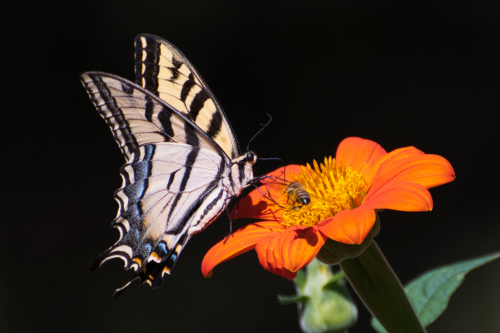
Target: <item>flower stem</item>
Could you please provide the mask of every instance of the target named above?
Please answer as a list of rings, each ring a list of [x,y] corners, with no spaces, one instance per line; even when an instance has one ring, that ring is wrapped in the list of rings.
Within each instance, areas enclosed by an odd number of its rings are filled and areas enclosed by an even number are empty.
[[[425,329],[420,322],[401,284],[380,250],[374,240],[369,247],[360,255],[356,258],[343,260],[340,264],[351,284],[357,293],[369,310],[379,321],[389,333],[425,333]]]

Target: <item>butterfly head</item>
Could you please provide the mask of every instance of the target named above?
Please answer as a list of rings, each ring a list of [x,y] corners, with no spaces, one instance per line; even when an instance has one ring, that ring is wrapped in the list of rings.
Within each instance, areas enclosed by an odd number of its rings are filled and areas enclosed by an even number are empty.
[[[248,151],[244,157],[245,163],[249,163],[252,167],[253,165],[257,161],[257,157],[256,154],[251,151]]]

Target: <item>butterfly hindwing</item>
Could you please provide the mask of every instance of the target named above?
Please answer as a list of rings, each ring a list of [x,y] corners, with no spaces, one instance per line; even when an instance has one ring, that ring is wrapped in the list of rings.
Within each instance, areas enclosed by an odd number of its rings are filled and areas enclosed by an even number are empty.
[[[122,168],[123,185],[114,195],[120,206],[118,215],[113,224],[120,232],[120,238],[112,247],[98,257],[92,268],[96,268],[109,259],[118,257],[124,260],[126,269],[134,269],[141,279],[156,287],[160,285],[164,274],[169,273],[184,245],[191,235],[190,228],[196,232],[196,224],[205,219],[204,213],[211,220],[220,214],[226,204],[228,194],[220,184],[224,166],[221,157],[216,153],[184,144],[166,142],[157,144],[147,144],[140,147],[133,155],[130,163],[125,164]],[[198,209],[203,206],[203,210]]]
[[[148,90],[184,114],[197,125],[212,139],[219,145],[230,158],[235,158],[239,156],[239,148],[231,127],[220,106],[213,94],[187,58],[174,46],[166,40],[156,36],[145,34],[136,36],[135,43],[135,61],[136,83]]]

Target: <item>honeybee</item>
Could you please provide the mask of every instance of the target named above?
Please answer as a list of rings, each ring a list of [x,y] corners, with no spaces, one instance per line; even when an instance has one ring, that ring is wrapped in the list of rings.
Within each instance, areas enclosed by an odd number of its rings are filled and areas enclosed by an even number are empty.
[[[296,210],[300,209],[302,206],[307,205],[311,202],[311,199],[309,194],[303,185],[297,182],[293,182],[285,189],[284,193],[287,194],[288,198],[288,203],[292,197],[293,201],[294,199],[293,207],[290,209]],[[296,204],[300,204],[297,207]]]

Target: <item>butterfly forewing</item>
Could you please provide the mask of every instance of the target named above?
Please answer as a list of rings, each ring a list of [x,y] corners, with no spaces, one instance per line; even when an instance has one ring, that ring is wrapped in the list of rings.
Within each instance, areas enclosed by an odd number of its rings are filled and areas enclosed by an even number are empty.
[[[135,44],[135,62],[136,82],[140,85],[185,114],[222,148],[229,157],[234,158],[239,157],[239,148],[231,127],[217,101],[208,87],[194,68],[183,54],[174,46],[160,37],[144,34],[136,37]]]

